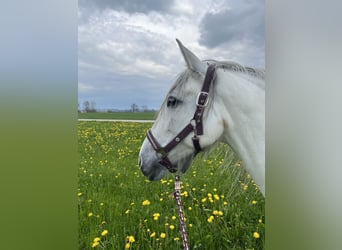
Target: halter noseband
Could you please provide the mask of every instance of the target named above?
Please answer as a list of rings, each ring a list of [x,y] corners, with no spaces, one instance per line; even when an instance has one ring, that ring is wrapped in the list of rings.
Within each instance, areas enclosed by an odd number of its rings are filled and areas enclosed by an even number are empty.
[[[150,128],[147,133],[147,138],[151,144],[154,150],[161,155],[161,159],[159,162],[162,166],[166,167],[171,173],[176,173],[177,169],[171,162],[168,157],[168,153],[174,148],[193,131],[194,133],[192,140],[195,150],[195,155],[202,150],[199,141],[199,135],[203,135],[203,122],[202,124],[204,110],[208,103],[209,98],[209,91],[211,83],[214,81],[216,65],[211,63],[208,67],[202,87],[202,88],[197,97],[196,102],[196,110],[193,117],[190,121],[190,123],[183,128],[166,146],[162,147],[153,135]]]

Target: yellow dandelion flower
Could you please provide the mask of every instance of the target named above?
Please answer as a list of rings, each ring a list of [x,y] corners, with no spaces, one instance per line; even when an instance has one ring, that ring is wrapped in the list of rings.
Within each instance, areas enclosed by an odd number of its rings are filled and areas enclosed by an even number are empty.
[[[108,230],[103,230],[101,234],[101,236],[106,236],[108,234]]]
[[[152,203],[148,200],[144,200],[142,203],[143,206],[147,206],[151,204]]]
[[[225,201],[223,204],[226,206],[227,204],[228,206],[228,202]]]
[[[81,195],[82,197],[82,193],[80,191],[77,195],[80,197]]]
[[[175,226],[173,225],[171,225],[169,226],[170,230],[174,230]]]
[[[125,245],[125,249],[130,249],[131,245],[130,247],[130,243],[126,243]]]
[[[252,203],[253,205],[257,204],[257,201],[253,200]]]
[[[213,215],[218,215],[219,210],[218,212],[218,210],[214,210],[213,213]]]
[[[201,201],[203,203],[205,203],[207,199],[208,198],[202,198]]]
[[[189,224],[189,227],[193,227],[193,224]]]
[[[261,223],[262,223],[262,219],[259,219],[258,222]]]
[[[166,234],[165,233],[161,233],[160,236],[160,238],[164,239],[166,236]]]
[[[220,199],[219,195],[215,194],[214,196],[215,200],[220,200]]]
[[[174,240],[175,241],[179,241],[181,239],[179,237],[175,237]]]
[[[172,216],[171,218],[172,220],[176,220],[176,216]]]
[[[192,207],[188,207],[188,210],[191,211],[192,209]]]
[[[97,238],[94,238],[93,242],[99,242],[101,239],[99,237],[95,237]]]
[[[134,236],[127,236],[127,240],[130,244],[131,243],[135,242],[135,240]]]
[[[260,238],[260,236],[258,232],[254,232],[253,235],[253,237],[257,239],[258,238]]]
[[[151,238],[154,237],[155,237],[156,233],[154,231],[150,236]]]
[[[125,214],[129,214],[129,210],[127,210],[126,209]]]
[[[212,223],[214,219],[214,216],[211,216],[206,220],[210,223]]]
[[[223,216],[223,212],[222,211],[218,211],[218,215],[221,216]]]
[[[92,248],[94,248],[98,246],[99,244],[99,242],[93,242],[92,244]]]
[[[208,197],[212,197],[212,194],[210,193],[207,194]]]
[[[92,217],[93,215],[93,213],[91,211],[89,214],[88,212],[88,217]]]

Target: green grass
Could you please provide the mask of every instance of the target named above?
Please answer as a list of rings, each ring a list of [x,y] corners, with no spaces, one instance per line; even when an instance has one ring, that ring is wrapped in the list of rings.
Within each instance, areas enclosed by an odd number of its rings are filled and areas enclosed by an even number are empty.
[[[154,120],[156,115],[156,112],[92,112],[90,113],[78,113],[78,118],[81,119],[116,119],[135,120]]]
[[[145,136],[146,131],[152,124],[134,123],[115,123],[105,122],[101,123],[79,122],[78,129],[80,162],[78,198],[79,206],[79,249],[92,249],[93,244],[96,249],[128,249],[182,249],[182,242],[179,227],[177,207],[172,196],[174,189],[173,177],[169,174],[165,179],[155,182],[150,182],[141,173],[137,163],[139,148]],[[185,214],[190,249],[263,249],[264,243],[264,199],[249,176],[245,173],[238,160],[226,146],[222,145],[205,160],[199,155],[186,174],[182,178],[182,202]],[[134,242],[129,242],[129,236],[134,236]],[[259,238],[252,237],[255,232],[259,234]],[[143,205],[143,201],[149,201],[150,205]],[[160,236],[165,233],[165,238]]]

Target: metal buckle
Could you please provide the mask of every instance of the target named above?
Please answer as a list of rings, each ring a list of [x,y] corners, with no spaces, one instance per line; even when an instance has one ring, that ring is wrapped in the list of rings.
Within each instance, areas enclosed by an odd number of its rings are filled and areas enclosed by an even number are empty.
[[[206,107],[208,103],[209,99],[208,96],[209,98],[209,93],[207,92],[203,92],[201,91],[198,95],[196,101],[196,105],[202,107]],[[204,103],[203,104],[198,102],[201,100],[204,100]]]

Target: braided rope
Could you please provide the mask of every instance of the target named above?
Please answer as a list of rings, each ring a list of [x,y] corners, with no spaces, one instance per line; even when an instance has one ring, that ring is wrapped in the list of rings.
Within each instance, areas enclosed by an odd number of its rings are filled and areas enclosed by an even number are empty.
[[[181,229],[181,233],[183,244],[184,250],[188,250],[189,249],[187,237],[186,228],[184,217],[184,214],[182,209],[181,200],[180,193],[181,195],[180,189],[181,191],[180,178],[177,174],[175,177],[175,190],[174,195],[178,208],[179,217]]]

